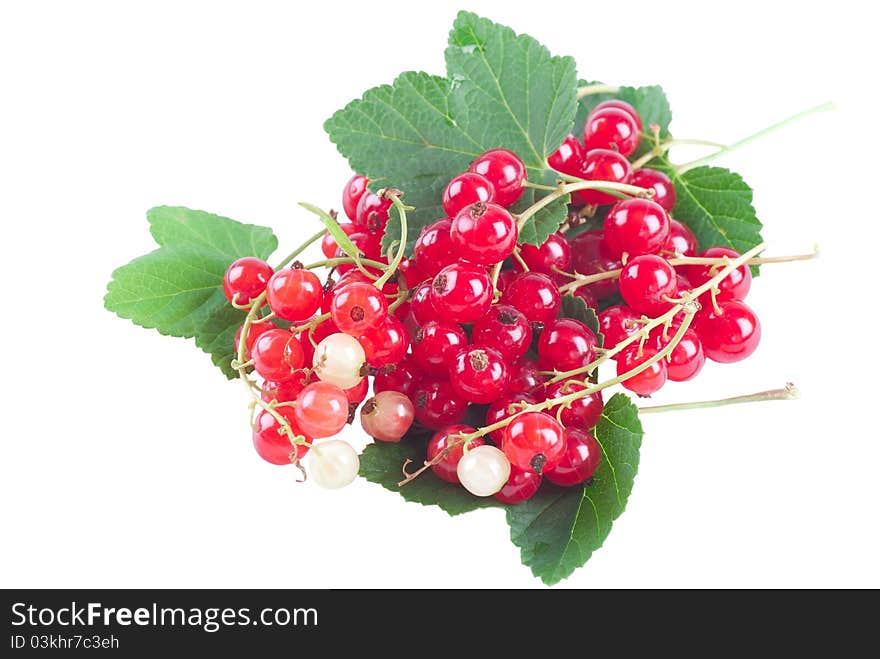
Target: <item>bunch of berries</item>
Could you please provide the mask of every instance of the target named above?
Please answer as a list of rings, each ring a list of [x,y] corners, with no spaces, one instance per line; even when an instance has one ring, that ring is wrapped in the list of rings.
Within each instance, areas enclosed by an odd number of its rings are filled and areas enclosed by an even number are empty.
[[[519,156],[505,149],[488,150],[448,183],[441,200],[446,216],[421,230],[411,258],[400,261],[394,278],[376,286],[390,260],[380,249],[394,193],[370,193],[366,177],[355,175],[344,188],[342,206],[348,221],[339,224],[369,264],[348,260],[328,232],[321,245],[326,258],[339,261],[327,282],[298,265],[275,272],[259,258],[239,259],[227,271],[223,289],[234,306],[249,311],[253,300],[265,305],[235,343],[244,348],[242,368],[251,367],[262,380],[263,407],[255,419],[254,446],[263,458],[275,464],[297,463],[314,443],[311,474],[322,486],[341,487],[356,477],[358,460],[353,448],[339,440],[314,442],[335,435],[359,413],[363,429],[378,441],[399,442],[414,425],[432,433],[424,460],[439,478],[512,505],[533,497],[544,479],[564,487],[588,482],[600,463],[603,452],[592,431],[603,411],[602,391],[590,391],[591,367],[610,349],[620,375],[638,371],[621,383],[639,396],[652,395],[668,381],[687,381],[698,375],[707,359],[724,363],[742,360],[754,351],[760,338],[759,320],[743,301],[752,281],[748,264],[742,264],[696,298],[689,292],[709,282],[739,253],[720,246],[698,252],[693,232],[669,216],[676,202],[673,182],[659,170],[633,168],[627,157],[637,151],[642,133],[641,119],[631,105],[607,100],[589,114],[581,141],[572,134],[547,160],[556,171],[581,180],[631,184],[647,190],[643,196],[621,199],[600,189],[574,191],[569,217],[591,220],[597,227],[570,238],[569,224],[539,246],[518,245],[518,216],[510,210],[523,193],[527,170]],[[577,296],[597,312],[604,347],[586,323],[559,315],[565,294]],[[701,304],[692,326],[679,333],[683,312],[647,332],[642,328],[684,301]],[[664,358],[650,361],[676,337],[676,343]],[[464,426],[465,417],[481,422]]]

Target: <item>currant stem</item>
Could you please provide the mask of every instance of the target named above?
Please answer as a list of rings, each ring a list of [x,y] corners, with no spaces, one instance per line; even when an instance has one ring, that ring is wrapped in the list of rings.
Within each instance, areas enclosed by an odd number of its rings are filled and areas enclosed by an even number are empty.
[[[393,297],[397,298],[388,306],[388,311],[389,315],[393,313],[398,308],[408,299],[409,295],[409,291],[406,287],[399,287],[397,294]]]
[[[616,94],[620,91],[618,87],[611,85],[598,83],[579,87],[577,91],[577,98],[579,99],[589,95],[604,94]]]
[[[321,230],[321,231],[313,235],[282,260],[275,268],[276,271],[284,268],[290,263],[309,246],[318,240],[322,239],[327,232],[326,228]]]
[[[630,196],[651,198],[653,191],[641,187],[610,181],[590,181],[578,179],[574,182],[558,186],[550,193],[516,216],[518,228],[522,228],[526,221],[544,208],[555,202],[559,198],[576,191],[594,189],[609,193],[620,192]]]
[[[512,256],[522,269],[523,272],[529,272],[530,270],[528,266],[521,256],[519,246],[513,250]]]
[[[392,262],[388,265],[383,274],[379,279],[374,282],[374,286],[380,290],[396,272],[404,256],[407,242],[407,223],[406,208],[396,193],[385,189],[382,193],[386,199],[390,199],[398,213],[400,222],[401,232],[400,241],[397,253]]]
[[[622,269],[616,269],[590,275],[581,275],[577,273],[567,273],[560,270],[560,274],[573,278],[575,280],[560,287],[560,292],[564,294],[582,286],[609,279],[615,279],[619,277]],[[750,265],[757,265],[810,260],[819,256],[818,247],[811,253],[770,257],[761,257],[751,258],[746,262]],[[667,260],[671,266],[687,265],[724,265],[732,260],[727,257],[694,257],[680,256]]]
[[[662,156],[672,147],[677,146],[690,145],[714,147],[722,151],[730,150],[731,146],[724,144],[707,140],[693,139],[675,139],[671,138],[661,142],[658,140],[650,150],[631,163],[633,170],[640,169],[654,158]],[[653,138],[653,136],[648,137]]]
[[[516,417],[526,412],[541,412],[559,405],[564,406],[582,398],[624,381],[643,371],[667,356],[677,345],[690,325],[696,309],[685,311],[685,317],[672,340],[661,350],[644,362],[623,374],[597,384],[589,384],[584,388],[572,393],[546,400],[539,403],[523,406],[520,411],[495,423],[463,436],[461,441],[450,445],[450,449],[462,444],[466,445],[475,439],[505,427]]]
[[[529,181],[525,179],[522,184],[522,187],[553,192],[557,189],[557,187],[548,185],[540,184]]]
[[[569,405],[574,401],[624,381],[635,376],[670,354],[680,341],[689,327],[699,307],[696,298],[718,284],[722,280],[764,248],[763,242],[736,259],[731,260],[720,272],[704,284],[689,293],[691,299],[675,305],[666,313],[645,323],[641,331],[632,335],[604,353],[600,358],[584,367],[557,374],[548,384],[560,381],[573,376],[592,372],[603,362],[609,359],[637,340],[641,340],[655,327],[667,323],[680,313],[685,315],[673,338],[663,348],[650,358],[632,369],[616,377],[597,384],[586,382],[584,388],[572,393],[550,399],[531,405],[523,405],[520,411],[495,423],[468,434],[461,435],[457,441],[448,443],[447,447],[430,461],[425,461],[422,467],[413,473],[406,473],[406,466],[412,461],[408,460],[403,467],[406,478],[397,484],[403,486],[416,478],[422,473],[441,460],[452,450],[460,446],[467,450],[467,445],[475,439],[505,427],[515,418],[524,412],[540,412],[559,405]]]
[[[781,400],[794,400],[800,398],[800,392],[793,383],[788,383],[782,388],[774,389],[751,394],[721,399],[643,407],[639,407],[639,414],[684,410],[708,408],[744,403]]]
[[[309,270],[324,267],[330,268],[345,264],[349,264],[373,267],[377,269],[384,269],[388,267],[385,263],[368,259],[355,259],[348,257],[339,257],[315,262],[302,267]],[[366,274],[375,280],[376,275],[367,271]]]
[[[246,359],[246,341],[249,330],[258,315],[267,295],[265,291],[251,301],[251,308],[244,320],[241,330],[235,358],[233,364],[238,373],[252,400],[251,405],[260,407],[273,416],[279,425],[280,432],[286,436],[294,448],[298,445],[309,445],[303,436],[294,434],[288,420],[275,410],[273,406],[263,400],[254,383],[248,376],[247,369],[252,362]],[[304,473],[294,452],[292,452],[292,463],[299,467]]]
[[[679,313],[695,302],[681,302],[673,306],[664,314],[645,323],[640,331],[628,337],[609,350],[592,363],[580,368],[560,373],[550,380],[548,385],[577,375],[590,373],[603,363],[617,354],[636,341],[646,337],[653,328],[669,322]],[[700,286],[684,293],[690,301],[694,301],[708,291],[716,287],[719,282],[741,265],[748,262],[752,257],[764,249],[764,244],[762,243],[735,259],[730,259],[716,275]],[[572,285],[566,284],[563,289]]]
[[[699,166],[707,164],[730,152],[747,145],[781,128],[814,114],[834,109],[833,103],[827,101],[826,103],[810,108],[789,117],[727,146],[713,153],[698,159],[676,166],[676,171],[680,174]]]
[[[493,268],[491,272],[491,281],[493,289],[496,295],[498,293],[498,289],[497,285],[500,274],[502,268],[503,262],[498,262]],[[517,252],[514,250],[514,254]]]

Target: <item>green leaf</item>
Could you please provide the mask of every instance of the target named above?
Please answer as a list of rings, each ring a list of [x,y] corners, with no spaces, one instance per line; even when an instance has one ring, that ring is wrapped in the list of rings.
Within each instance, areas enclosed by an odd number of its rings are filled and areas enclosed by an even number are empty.
[[[231,379],[237,375],[231,368],[234,336],[243,319],[242,312],[231,308],[222,292],[223,275],[231,261],[244,256],[254,256],[265,259],[277,248],[277,240],[269,228],[243,223],[201,211],[178,207],[156,207],[147,212],[152,234],[161,247],[114,271],[104,301],[106,309],[145,328],[154,328],[162,334],[195,339],[197,346],[212,356],[212,361]]]
[[[546,157],[559,146],[571,130],[576,107],[576,65],[571,57],[553,57],[546,48],[528,35],[518,35],[510,29],[468,12],[460,12],[449,37],[446,59],[448,74],[457,82],[450,104],[453,115],[464,132],[479,139],[484,147],[503,146],[516,152],[530,170],[529,174],[544,174]],[[491,138],[484,135],[491,131]]]
[[[255,256],[265,259],[277,249],[277,239],[270,228],[248,224],[244,224],[228,218],[198,210],[182,207],[160,206],[150,209],[147,213],[151,233],[159,245],[185,246],[202,247],[228,259],[228,263],[245,256]]]
[[[428,505],[436,505],[452,516],[481,508],[501,506],[493,497],[479,498],[468,493],[462,486],[444,481],[436,476],[430,469],[403,487],[397,485],[404,478],[402,468],[407,459],[412,461],[408,468],[411,472],[420,467],[426,458],[427,452],[427,438],[408,437],[398,443],[376,442],[366,447],[360,458],[360,476],[371,482],[376,483],[388,490],[399,493],[407,501]]]
[[[238,378],[238,371],[232,368],[231,364],[236,355],[235,336],[243,321],[243,313],[228,304],[223,304],[201,322],[195,340],[197,346],[211,356],[213,363],[230,379]]]
[[[562,303],[560,316],[566,318],[572,318],[578,320],[586,325],[597,336],[599,348],[604,346],[604,336],[599,330],[599,323],[596,311],[587,306],[586,302],[580,297],[570,294],[562,296]]]
[[[739,175],[724,168],[705,166],[694,168],[681,174],[665,159],[657,158],[650,164],[664,171],[672,178],[676,191],[676,204],[671,215],[693,230],[701,250],[713,246],[725,246],[742,253],[762,243],[761,233],[762,225],[752,204],[752,190]],[[753,273],[757,274],[758,266],[752,266]]]
[[[403,73],[390,85],[377,86],[333,115],[325,124],[325,130],[354,170],[367,175],[376,185],[396,187],[405,193],[404,201],[417,209],[408,214],[408,254],[423,227],[445,216],[441,203],[443,190],[451,178],[465,170],[472,160],[488,149],[503,147],[517,152],[524,161],[531,181],[552,183],[556,175],[546,165],[545,157],[554,151],[571,129],[576,107],[576,68],[572,59],[554,57],[534,39],[463,11],[455,21],[446,55],[449,79],[418,72]],[[528,221],[521,234],[522,241],[540,245],[565,219],[565,201],[550,205]],[[391,215],[383,242],[384,250],[400,237],[399,219]],[[534,200],[534,191],[527,190],[523,199]]]
[[[155,328],[162,334],[188,338],[195,336],[203,322],[218,309],[227,303],[219,286],[229,262],[228,257],[212,250],[186,245],[168,245],[138,258],[114,271],[104,302],[107,309],[145,328]]]
[[[642,120],[644,134],[650,135],[650,124],[657,124],[660,128],[661,139],[669,137],[669,127],[672,117],[668,100],[661,86],[632,87],[623,86],[619,88],[617,94],[593,94],[582,97],[578,102],[578,108],[575,123],[575,129],[580,137],[588,114],[597,105],[605,100],[616,99],[622,100],[632,105],[638,112]],[[643,134],[643,141],[636,155],[640,155],[648,150]],[[579,86],[591,84],[580,80]]]
[[[531,568],[534,575],[551,585],[571,575],[574,570],[583,565],[602,544],[610,532],[613,523],[623,512],[632,489],[639,462],[639,451],[643,433],[635,405],[624,394],[616,394],[607,403],[594,435],[602,447],[602,460],[589,486],[561,488],[545,482],[537,495],[527,502],[506,508],[512,542],[521,549],[522,562]]]
[[[522,244],[540,245],[544,243],[550,235],[557,231],[561,223],[566,221],[570,196],[566,195],[552,203],[525,223],[519,233],[518,242]],[[527,189],[513,208],[514,213],[522,212],[540,198],[533,190]]]

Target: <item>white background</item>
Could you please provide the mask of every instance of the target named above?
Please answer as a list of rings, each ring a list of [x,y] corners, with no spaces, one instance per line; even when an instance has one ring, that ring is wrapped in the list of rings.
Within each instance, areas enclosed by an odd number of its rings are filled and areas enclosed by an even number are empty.
[[[872,395],[878,366],[875,319],[877,212],[876,37],[864,3],[587,3],[441,2],[279,3],[153,2],[3,3],[0,13],[0,205],[3,252],[3,400],[0,469],[0,586],[233,587],[539,586],[509,542],[502,512],[491,509],[452,519],[435,508],[421,508],[363,480],[338,493],[295,484],[293,470],[269,466],[252,453],[243,389],[226,381],[192,343],[139,328],[102,310],[103,290],[113,268],[153,248],[143,213],[154,204],[184,204],[275,228],[285,250],[316,230],[314,220],[294,206],[299,199],[338,208],[339,191],[351,172],[322,131],[323,119],[363,91],[411,68],[442,73],[446,34],[460,4],[536,37],[555,53],[575,56],[582,77],[624,84],[663,84],[672,103],[676,136],[731,141],[809,106],[833,99],[839,108],[781,131],[719,163],[741,172],[755,189],[755,203],[773,254],[823,249],[818,261],[766,267],[748,300],[764,321],[763,344],[748,362],[722,367],[711,363],[695,383],[669,386],[656,397],[658,403],[724,396],[798,383],[803,400],[644,417],[646,433],[634,495],[603,548],[562,587],[880,586],[877,476],[880,447]]]

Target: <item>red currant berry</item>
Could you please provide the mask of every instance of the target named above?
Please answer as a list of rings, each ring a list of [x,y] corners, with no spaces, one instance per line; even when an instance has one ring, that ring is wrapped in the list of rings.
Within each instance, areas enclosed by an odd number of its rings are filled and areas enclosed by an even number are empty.
[[[675,298],[677,291],[677,282],[675,270],[667,261],[657,255],[641,255],[630,260],[621,272],[619,283],[621,295],[626,303],[635,311],[651,317],[659,315],[668,310],[672,304],[664,298]]]
[[[630,308],[622,305],[615,305],[607,308],[598,314],[599,328],[604,338],[604,345],[612,347],[617,345],[640,330],[642,324],[639,320],[642,316]]]
[[[630,104],[622,100],[616,99],[609,99],[598,104],[593,108],[592,112],[594,112],[608,108],[615,108],[623,111],[627,113],[633,118],[640,133],[641,133],[643,125],[640,115],[636,109]]]
[[[428,277],[433,277],[443,268],[455,261],[451,236],[452,221],[448,219],[441,219],[423,228],[414,246],[414,262],[418,269]]]
[[[585,153],[583,146],[576,136],[569,134],[559,148],[552,154],[548,158],[548,164],[555,170],[562,173],[574,176],[580,176],[582,170]]]
[[[734,270],[726,277],[717,284],[719,291],[716,295],[716,300],[722,301],[731,300],[744,300],[750,289],[752,278],[750,267],[744,264]],[[716,265],[691,265],[686,267],[685,274],[693,286],[699,287],[711,279],[725,267],[721,264]],[[726,257],[731,260],[738,258],[740,254],[734,250],[720,246],[708,248],[698,256],[706,258],[719,258]],[[705,300],[701,300],[705,306],[711,303],[707,294]]]
[[[453,218],[464,208],[478,202],[494,202],[495,191],[491,183],[482,175],[470,172],[466,172],[453,178],[445,188],[442,199],[442,205],[448,217]]]
[[[530,271],[541,272],[555,279],[559,276],[558,270],[569,272],[571,268],[572,256],[571,247],[565,237],[558,233],[554,233],[540,246],[525,244],[520,247],[520,256]],[[520,269],[518,262],[515,266]]]
[[[566,428],[566,453],[555,468],[545,471],[544,476],[551,482],[562,487],[571,487],[582,483],[593,475],[601,462],[602,454],[601,447],[593,435],[576,428]]]
[[[489,426],[515,415],[523,410],[518,403],[534,404],[538,402],[538,397],[528,393],[509,394],[489,404],[486,414],[485,426]],[[488,438],[500,448],[503,440],[505,428],[499,428],[488,433]]]
[[[666,358],[667,377],[670,381],[683,382],[694,378],[702,369],[705,363],[705,356],[699,336],[694,329],[688,329],[670,353]],[[667,328],[664,335],[663,327],[659,327],[651,332],[651,346],[658,351],[663,349],[672,339],[677,328]]]
[[[389,199],[383,199],[373,193],[367,191],[360,199],[357,206],[356,215],[354,222],[358,227],[362,231],[375,234],[383,234],[388,220],[390,207],[393,202]]]
[[[692,256],[696,253],[697,247],[697,243],[696,238],[692,231],[684,224],[674,219],[670,219],[669,234],[661,250],[661,252],[670,256]]]
[[[528,357],[524,357],[510,365],[510,378],[508,390],[511,394],[518,394],[531,391],[541,386],[549,378],[545,375],[542,375],[536,361]]]
[[[490,347],[474,345],[461,349],[451,361],[449,375],[451,383],[459,396],[472,403],[481,404],[488,404],[500,398],[508,388],[509,376],[507,366],[501,353]]]
[[[266,380],[282,382],[292,379],[303,365],[304,357],[302,345],[290,331],[279,329],[273,329],[260,335],[257,339],[252,349],[252,358],[254,362],[254,367],[258,374]]]
[[[444,427],[436,432],[429,441],[427,449],[427,455],[428,461],[432,461],[452,444],[460,440],[459,436],[476,432],[475,428],[459,424]],[[460,482],[457,473],[458,464],[463,455],[463,445],[458,445],[453,448],[435,464],[431,467],[434,473],[444,481],[457,484]],[[469,445],[469,449],[484,445],[484,441],[480,438],[474,438]]]
[[[528,272],[517,275],[506,288],[502,298],[503,302],[512,306],[519,310],[530,322],[547,324],[558,315],[561,305],[561,298],[558,287],[547,275],[535,272]]]
[[[605,244],[602,231],[595,230],[581,233],[571,241],[572,253],[572,264],[575,272],[585,275],[593,275],[622,268],[621,261],[610,252]],[[618,290],[616,279],[609,278],[589,285],[590,290],[598,300],[606,299],[616,294]]]
[[[581,286],[573,291],[574,296],[582,299],[585,303],[587,307],[598,311],[598,304],[594,295],[589,286]]]
[[[430,280],[417,286],[413,291],[410,299],[411,311],[412,316],[419,325],[423,325],[431,321],[439,318],[431,300],[432,281]]]
[[[627,255],[631,257],[643,254],[653,254],[659,251],[664,244],[669,234],[669,219],[665,210],[653,201],[635,198],[618,202],[609,211],[604,221],[604,237],[611,253],[617,256]]]
[[[628,183],[632,173],[632,169],[628,160],[618,152],[607,149],[592,149],[586,153],[581,171],[578,175],[582,178],[588,180]],[[607,193],[596,190],[581,190],[573,193],[574,201],[581,204],[602,205],[615,203],[617,198]]]
[[[528,350],[532,341],[532,329],[526,317],[514,307],[507,305],[493,305],[488,313],[474,324],[472,335],[474,343],[491,347],[499,351],[507,362],[511,363],[522,357]]]
[[[496,283],[496,288],[499,293],[503,293],[509,284],[519,273],[514,270],[502,270],[499,274],[498,280]]]
[[[323,381],[316,381],[305,387],[298,396],[294,410],[298,426],[307,434],[317,438],[329,437],[338,433],[346,424],[349,414],[349,402],[345,391],[337,386]]]
[[[696,330],[706,355],[711,360],[721,363],[731,363],[740,361],[748,357],[757,349],[761,336],[761,327],[758,317],[746,304],[738,300],[727,300],[719,303],[720,313],[716,312],[712,306],[705,307],[696,317]]]
[[[565,318],[560,318],[547,323],[539,338],[537,349],[539,365],[543,370],[550,370],[567,371],[585,366],[595,359],[595,349],[597,345],[597,339],[594,333],[583,323],[575,319]]]
[[[475,203],[462,209],[455,217],[451,226],[451,239],[455,252],[459,258],[482,265],[493,265],[502,261],[511,255],[516,245],[518,234],[517,225],[511,214],[500,205],[493,203]]]
[[[635,119],[629,112],[613,107],[606,107],[594,109],[588,116],[584,129],[584,144],[587,151],[598,148],[605,149],[612,149],[618,152],[623,156],[628,156],[636,150],[640,141],[640,131]]]
[[[456,262],[442,269],[434,278],[431,286],[430,299],[439,317],[458,323],[468,323],[477,320],[487,312],[493,299],[493,287],[489,276],[483,267],[464,262]]]
[[[259,336],[268,331],[277,327],[267,320],[266,322],[252,323],[249,327],[245,342],[245,357],[248,361],[251,357],[251,351],[255,342]],[[237,355],[241,336],[243,325],[238,328],[233,343],[233,353]]]
[[[244,257],[233,262],[227,269],[224,275],[222,286],[224,294],[229,302],[243,307],[249,304],[251,300],[262,294],[266,289],[268,283],[273,274],[272,268],[263,260],[253,257]]]
[[[395,365],[381,368],[374,378],[373,383],[374,394],[383,391],[397,391],[411,397],[415,390],[418,376],[415,365],[407,358]],[[366,378],[361,382],[367,382]]]
[[[428,275],[420,270],[412,259],[403,258],[398,266],[398,274],[403,274],[407,288],[413,288],[426,279]]]
[[[415,408],[415,418],[424,426],[430,429],[436,430],[449,425],[460,423],[466,414],[468,405],[467,401],[458,395],[448,380],[430,376],[423,376],[415,388],[411,398]]]
[[[515,417],[506,428],[503,436],[502,447],[511,465],[540,474],[545,469],[551,469],[557,465],[565,454],[564,428],[552,417],[540,412],[525,412]]]
[[[344,187],[342,195],[342,203],[343,209],[346,215],[352,222],[356,222],[357,218],[357,208],[360,200],[366,192],[369,179],[359,174],[354,174]]]
[[[604,404],[601,391],[597,391],[584,397],[578,398],[564,406],[559,417],[564,426],[578,428],[585,430],[592,428],[597,424],[604,408]],[[581,382],[574,380],[566,380],[547,386],[546,398],[549,400],[584,390],[586,386]],[[548,413],[555,416],[559,405],[549,409]]]
[[[634,171],[630,180],[630,184],[642,188],[654,190],[654,196],[650,199],[658,204],[668,212],[672,212],[676,202],[676,195],[674,185],[671,179],[664,173],[658,170],[647,168],[643,168]]]
[[[355,282],[342,287],[333,299],[330,312],[332,320],[342,332],[355,336],[362,335],[382,322],[387,318],[387,302],[382,292],[372,285],[363,283]]]
[[[524,190],[523,183],[526,179],[526,169],[522,160],[514,152],[500,148],[487,151],[471,163],[469,171],[483,176],[492,184],[495,194],[495,203],[505,207],[513,205],[519,198]]]
[[[430,321],[423,326],[417,329],[412,344],[413,353],[412,357],[416,366],[426,373],[441,376],[448,376],[450,365],[457,352],[468,344],[467,336],[459,325],[442,321]]]
[[[540,487],[542,480],[541,475],[532,471],[520,469],[511,465],[511,472],[507,482],[501,490],[494,495],[496,499],[502,503],[510,505],[522,503],[532,498],[537,492]]]
[[[643,397],[649,396],[659,390],[665,383],[667,379],[666,361],[661,359],[621,383],[623,387]],[[657,354],[655,349],[645,346],[641,350],[637,342],[625,349],[618,355],[617,364],[617,375],[621,376],[640,366]]]
[[[364,334],[358,337],[358,341],[364,349],[367,363],[374,368],[378,368],[391,364],[395,364],[401,361],[406,354],[409,347],[409,336],[402,322],[391,315],[376,326],[367,330]]]
[[[335,258],[341,251],[336,239],[328,232],[326,232],[322,240],[321,247],[323,253],[327,259]],[[349,236],[357,232],[357,227],[353,224],[345,223],[338,226]]]
[[[380,441],[391,442],[399,442],[411,427],[414,419],[414,410],[413,405],[409,398],[400,392],[390,391],[385,391],[378,393],[364,404],[360,412],[361,425],[367,434]]]
[[[267,411],[263,410],[257,416],[254,423],[253,444],[258,454],[266,461],[276,465],[288,465],[295,459],[303,457],[310,447],[303,445],[293,445],[287,435],[281,432],[281,426],[275,416]],[[274,411],[287,421],[294,435],[304,436],[307,441],[312,440],[300,430],[294,417],[294,408],[288,407],[279,407]]]
[[[292,379],[282,382],[264,381],[261,391],[261,398],[266,402],[290,402],[295,401],[297,397],[307,383],[307,375],[306,371],[302,370],[297,372]]]
[[[319,309],[323,296],[323,287],[318,277],[312,271],[301,269],[285,269],[274,273],[268,283],[268,292],[267,297],[270,308],[279,318],[290,321],[301,321],[310,317]]]
[[[351,410],[351,405],[357,405],[365,400],[369,391],[369,378],[363,378],[358,384],[350,388],[344,390]]]

